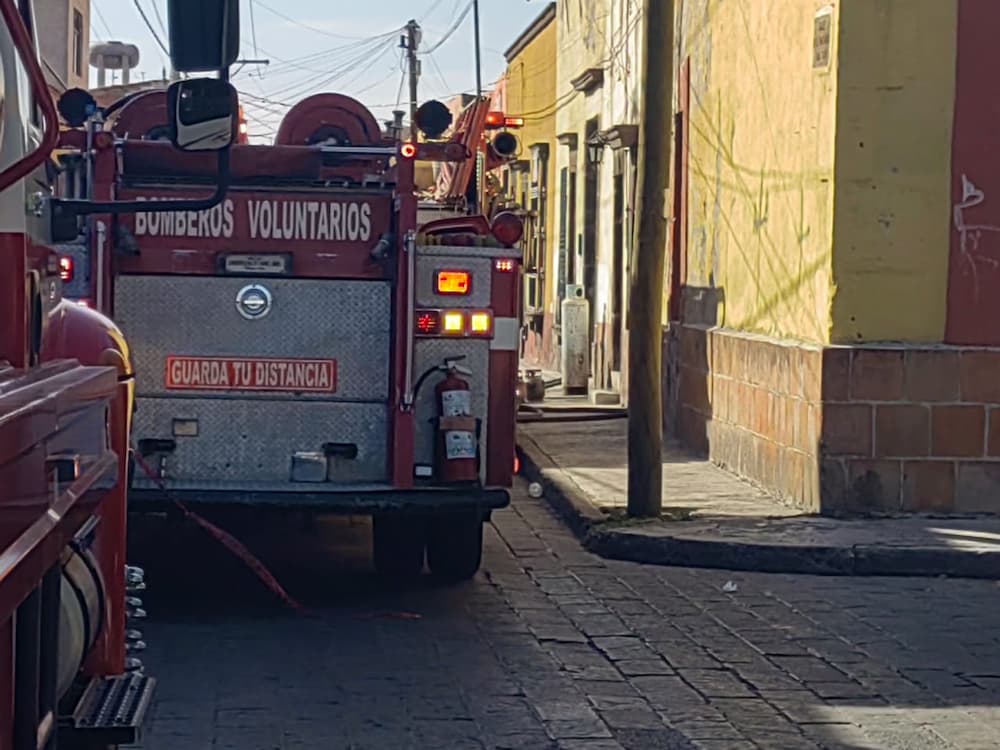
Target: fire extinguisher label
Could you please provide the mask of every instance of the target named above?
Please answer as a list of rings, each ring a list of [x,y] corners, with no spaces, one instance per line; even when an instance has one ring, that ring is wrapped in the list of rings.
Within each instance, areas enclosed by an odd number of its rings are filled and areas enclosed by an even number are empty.
[[[449,431],[445,435],[446,456],[448,460],[461,459],[473,459],[476,455],[474,435],[470,432]]]
[[[443,415],[445,417],[471,416],[471,391],[467,390],[454,390],[452,391],[444,391],[441,395]]]

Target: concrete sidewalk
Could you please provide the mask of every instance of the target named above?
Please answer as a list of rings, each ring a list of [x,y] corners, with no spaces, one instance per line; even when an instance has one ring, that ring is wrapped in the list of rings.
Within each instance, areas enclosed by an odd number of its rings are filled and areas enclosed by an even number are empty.
[[[741,570],[838,575],[931,575],[1000,579],[1000,518],[907,516],[840,520],[803,514],[709,462],[671,449],[664,453],[664,512],[660,520],[634,521],[625,518],[627,475],[625,418],[605,421],[560,423],[537,422],[519,425],[518,439],[525,477],[543,484],[546,498],[591,550],[605,557],[646,563]]]

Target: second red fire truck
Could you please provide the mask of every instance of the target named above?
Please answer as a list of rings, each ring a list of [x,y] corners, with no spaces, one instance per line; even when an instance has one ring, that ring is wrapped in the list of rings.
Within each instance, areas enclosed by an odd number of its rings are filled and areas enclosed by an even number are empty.
[[[455,216],[418,226],[414,166],[418,159],[471,163],[488,145],[482,128],[445,140],[399,140],[386,137],[372,113],[354,99],[336,93],[311,96],[287,111],[272,145],[234,145],[229,152],[227,197],[211,210],[96,217],[84,235],[60,246],[67,287],[88,304],[113,316],[131,342],[137,380],[131,508],[169,502],[256,505],[373,515],[374,564],[382,573],[409,576],[428,568],[442,579],[470,578],[480,566],[484,520],[508,503],[515,461],[515,408],[519,337],[521,220],[512,214]],[[169,118],[166,92],[146,92],[116,106],[114,112],[65,135],[66,184],[102,199],[154,201],[204,196],[215,180],[216,160],[209,155],[179,153],[161,138]],[[429,135],[440,136],[442,107],[424,107]],[[74,169],[71,152],[89,142],[95,159]]]

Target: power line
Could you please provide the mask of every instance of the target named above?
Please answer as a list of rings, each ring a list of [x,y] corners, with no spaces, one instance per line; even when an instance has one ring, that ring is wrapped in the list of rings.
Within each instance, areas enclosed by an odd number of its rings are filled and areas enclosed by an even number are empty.
[[[107,21],[99,7],[94,0],[91,1],[91,6],[101,24],[104,28],[107,34],[109,39],[114,35]]]
[[[434,57],[428,54],[427,56],[439,79],[442,84],[444,90],[448,90],[451,88],[447,82],[441,70]]]
[[[249,11],[251,30],[251,34],[255,57],[260,55],[259,54],[257,42],[255,21],[254,6],[254,0],[249,0]]]
[[[156,0],[151,0],[151,4],[158,24],[160,28],[164,35],[169,36],[169,33],[161,15],[157,4]]]
[[[469,1],[465,8],[452,25],[445,33],[441,39],[431,47],[421,53],[426,56],[434,52],[442,46],[459,28],[472,9],[473,3]]]
[[[339,34],[305,23],[274,8],[260,0],[256,0],[258,5],[274,15],[295,25],[310,31],[327,36],[342,39],[365,39],[361,37]],[[400,31],[401,27],[388,32],[394,35]]]
[[[331,73],[327,71],[307,78],[289,87],[284,87],[281,91],[268,94],[272,99],[280,96],[286,99],[299,97],[307,90],[325,87],[332,83],[353,73],[362,67],[366,68],[384,57],[387,52],[394,48],[394,39],[378,39],[357,51],[356,55],[345,61],[338,69]]]
[[[147,28],[162,51],[169,56],[169,52],[167,46],[165,45],[152,24],[142,6],[140,0],[133,0],[134,4]]]

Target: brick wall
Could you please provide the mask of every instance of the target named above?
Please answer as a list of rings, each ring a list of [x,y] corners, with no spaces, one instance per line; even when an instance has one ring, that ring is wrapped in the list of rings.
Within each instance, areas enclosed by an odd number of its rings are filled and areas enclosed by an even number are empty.
[[[820,510],[818,446],[821,409],[821,350],[715,328],[682,325],[679,331],[679,351],[677,435],[687,446],[740,475],[752,479],[794,505],[816,511]]]
[[[820,347],[709,327],[679,326],[668,335],[665,372],[675,373],[666,384],[666,424],[688,447],[804,509],[824,513],[903,511],[1000,512],[1000,350],[939,347]]]
[[[851,508],[938,512],[1000,512],[1000,350],[952,347],[917,348],[913,347],[875,348],[843,348],[841,371],[825,374],[832,393],[824,408],[824,446],[823,483],[830,497],[844,497]]]

